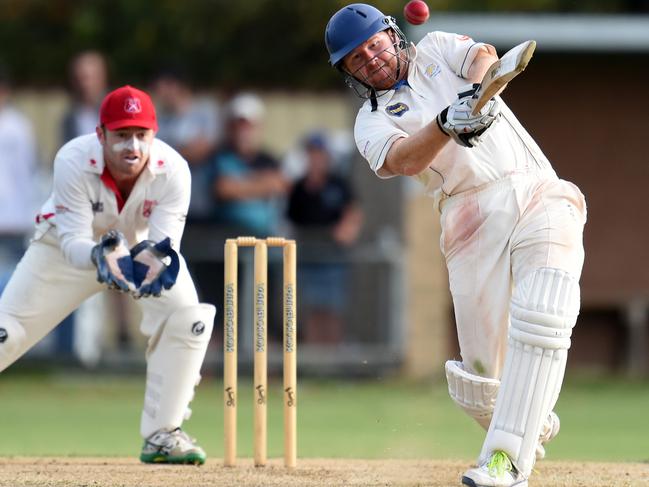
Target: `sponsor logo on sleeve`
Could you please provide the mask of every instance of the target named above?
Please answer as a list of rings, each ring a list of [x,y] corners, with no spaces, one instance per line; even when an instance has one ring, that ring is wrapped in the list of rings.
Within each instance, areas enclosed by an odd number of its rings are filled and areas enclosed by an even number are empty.
[[[409,107],[405,104],[401,102],[398,102],[398,103],[391,105],[386,106],[386,112],[390,115],[394,116],[399,117],[403,116],[409,109]]]
[[[63,214],[69,212],[70,210],[69,208],[63,205],[56,205],[55,208],[55,213],[58,214]]]
[[[104,207],[103,202],[99,201],[93,202],[92,200],[91,202],[91,206],[93,213],[101,213],[104,211]]]
[[[458,37],[457,35],[458,40],[463,41],[471,40],[471,37],[467,35],[459,35]]]

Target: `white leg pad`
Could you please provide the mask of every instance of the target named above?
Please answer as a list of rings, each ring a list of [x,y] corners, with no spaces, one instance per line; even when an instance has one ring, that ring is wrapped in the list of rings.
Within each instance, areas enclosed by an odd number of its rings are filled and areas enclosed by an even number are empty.
[[[141,435],[146,438],[160,429],[173,429],[180,426],[187,415],[188,405],[193,397],[194,389],[200,378],[200,371],[211,335],[216,311],[214,306],[207,304],[199,304],[182,308],[172,313],[158,331],[150,338],[147,353],[147,379],[144,406],[141,421]]]
[[[0,372],[5,369],[14,362],[26,351],[27,347],[26,332],[24,327],[16,319],[4,313],[0,315]]]
[[[445,365],[446,374],[450,396],[457,405],[473,418],[486,430],[488,430],[496,403],[496,399],[500,383],[497,379],[486,378],[474,375],[466,371],[461,362],[448,360]]]
[[[479,460],[484,460],[496,450],[506,451],[520,472],[528,477],[534,465],[536,447],[545,421],[555,405],[563,379],[572,330],[576,322],[579,309],[579,281],[561,269],[540,268],[526,278],[515,288],[512,296],[511,317],[507,354],[493,418]]]

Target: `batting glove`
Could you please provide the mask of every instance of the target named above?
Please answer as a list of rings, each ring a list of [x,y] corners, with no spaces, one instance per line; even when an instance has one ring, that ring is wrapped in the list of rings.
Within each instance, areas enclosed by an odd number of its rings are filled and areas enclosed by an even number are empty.
[[[460,145],[471,148],[476,145],[480,136],[490,127],[500,114],[500,103],[494,98],[490,99],[480,111],[475,115],[471,115],[472,109],[471,101],[479,84],[474,84],[468,86],[457,94],[459,98],[437,115],[437,123],[441,131],[452,138]]]

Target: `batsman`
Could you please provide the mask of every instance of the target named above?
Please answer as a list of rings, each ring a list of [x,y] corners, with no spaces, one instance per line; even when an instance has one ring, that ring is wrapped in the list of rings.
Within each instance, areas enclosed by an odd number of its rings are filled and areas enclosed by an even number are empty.
[[[142,312],[141,331],[148,338],[146,387],[140,430],[145,442],[139,459],[146,463],[205,463],[205,452],[181,428],[182,421],[189,417],[191,401],[211,334],[216,310],[214,306],[200,303],[184,259],[178,252],[190,199],[190,174],[187,163],[177,152],[155,137],[158,128],[154,106],[148,94],[129,85],[110,92],[102,102],[96,132],[73,139],[61,148],[55,157],[53,191],[36,218],[35,235],[0,299],[0,371],[7,368],[90,296],[107,288],[132,294]]]
[[[474,115],[475,90],[490,66],[498,59],[494,47],[457,34],[434,31],[426,35],[416,46],[408,42],[393,18],[365,3],[346,5],[331,17],[324,36],[330,64],[340,72],[347,84],[366,100],[358,112],[354,130],[356,146],[379,178],[406,176],[418,180],[432,197],[441,215],[441,249],[447,265],[462,361],[447,361],[446,372],[451,399],[487,431],[476,466],[465,471],[461,484],[472,487],[526,487],[536,460],[545,456],[544,445],[559,432],[559,418],[553,411],[561,388],[569,348],[580,305],[579,279],[584,257],[582,237],[587,212],[584,197],[576,186],[558,178],[546,156],[500,97],[493,97]]]

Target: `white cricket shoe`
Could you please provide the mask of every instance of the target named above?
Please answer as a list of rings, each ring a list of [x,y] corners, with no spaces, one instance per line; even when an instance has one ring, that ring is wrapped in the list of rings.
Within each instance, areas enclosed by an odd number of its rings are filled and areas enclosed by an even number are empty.
[[[515,468],[507,454],[502,451],[496,451],[482,464],[475,468],[470,469],[465,472],[462,478],[462,484],[471,487],[528,487],[528,480]]]
[[[162,430],[157,431],[145,439],[140,458],[143,463],[158,463],[189,464],[200,465],[204,463],[206,459],[206,455],[203,449],[195,443],[197,441],[191,438],[179,428],[170,431]]]
[[[536,451],[536,460],[542,460],[546,455],[544,445],[558,435],[560,428],[560,421],[558,416],[553,410],[544,422],[537,446]]]

